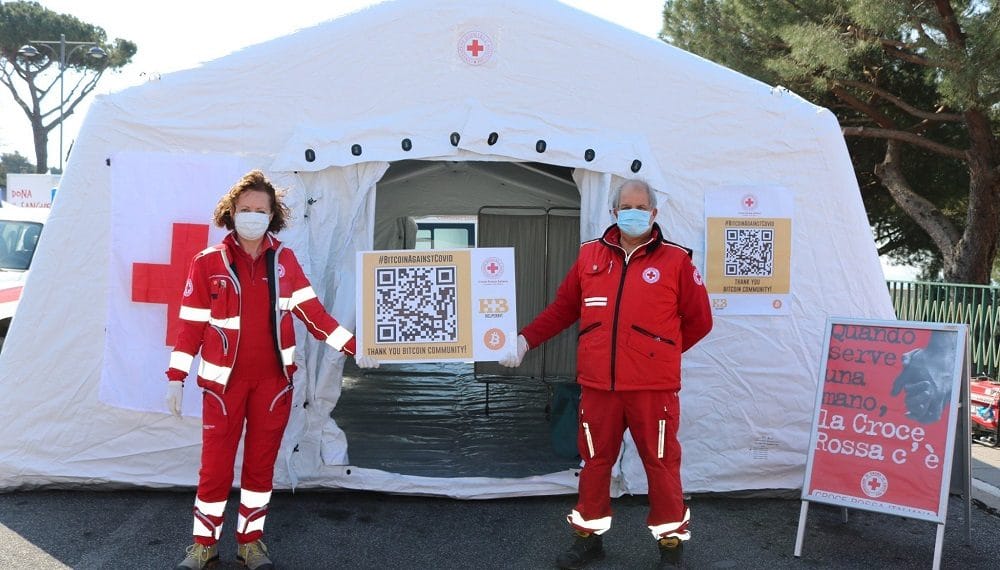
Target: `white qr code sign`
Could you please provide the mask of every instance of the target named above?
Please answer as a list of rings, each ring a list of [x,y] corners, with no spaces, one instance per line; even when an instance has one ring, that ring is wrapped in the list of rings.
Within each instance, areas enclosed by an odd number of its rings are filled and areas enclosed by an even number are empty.
[[[357,260],[357,289],[362,297],[357,306],[357,335],[359,352],[387,362],[464,361],[495,361],[502,357],[516,340],[515,274],[512,248],[478,248],[457,250],[402,250],[359,252]]]
[[[789,314],[790,279],[793,196],[785,189],[765,187],[726,188],[706,193],[706,284],[714,314],[757,314],[780,315]]]

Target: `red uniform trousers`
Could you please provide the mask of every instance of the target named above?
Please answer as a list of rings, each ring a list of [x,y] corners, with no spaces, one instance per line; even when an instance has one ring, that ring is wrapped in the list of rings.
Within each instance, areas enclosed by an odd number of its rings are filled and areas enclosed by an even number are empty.
[[[688,523],[689,515],[684,503],[680,476],[681,450],[677,437],[680,413],[678,391],[641,390],[637,391],[604,391],[583,386],[579,414],[578,448],[585,463],[579,478],[579,496],[577,505],[567,519],[576,530],[601,534],[611,527],[610,485],[612,468],[618,459],[625,429],[630,429],[647,476],[650,508],[647,523],[655,538],[673,536],[685,541],[689,538]]]
[[[241,545],[261,538],[272,487],[273,469],[290,412],[292,399],[292,386],[280,373],[276,376],[254,379],[239,377],[230,379],[225,394],[221,395],[205,390],[203,397],[203,440],[201,466],[195,507],[194,538],[197,543],[212,545],[220,538],[225,505],[233,483],[235,458],[245,423],[246,430],[241,478],[241,495],[236,538]]]

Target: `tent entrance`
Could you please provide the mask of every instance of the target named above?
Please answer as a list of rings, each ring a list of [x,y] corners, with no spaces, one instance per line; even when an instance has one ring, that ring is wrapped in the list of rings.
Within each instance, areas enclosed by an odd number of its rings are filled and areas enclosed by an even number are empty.
[[[331,415],[347,436],[349,464],[407,475],[438,477],[487,477],[520,478],[562,471],[580,466],[575,451],[575,406],[567,406],[574,394],[572,368],[567,368],[565,342],[561,337],[550,342],[556,349],[533,351],[533,358],[512,372],[493,363],[438,363],[383,365],[379,370],[361,372],[350,364],[345,368],[341,396]],[[415,243],[416,217],[475,215],[479,247],[514,246],[516,255],[519,327],[530,321],[549,300],[575,256],[579,240],[579,193],[568,168],[533,163],[404,161],[392,164],[377,186],[375,236],[376,249],[401,249]],[[570,348],[570,366],[575,364],[575,347]],[[570,331],[563,335],[571,341],[575,338]]]

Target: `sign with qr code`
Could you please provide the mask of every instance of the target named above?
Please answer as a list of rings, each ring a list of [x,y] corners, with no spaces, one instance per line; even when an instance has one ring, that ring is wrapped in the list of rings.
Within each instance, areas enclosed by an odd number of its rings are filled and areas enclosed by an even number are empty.
[[[357,289],[362,300],[357,306],[356,332],[359,352],[384,362],[467,361],[498,361],[516,343],[517,329],[514,260],[513,248],[477,248],[454,250],[400,250],[360,252],[357,258]]]
[[[713,313],[735,315],[789,315],[792,218],[794,201],[791,193],[784,189],[755,187],[751,188],[729,188],[706,193],[706,286],[712,302]]]

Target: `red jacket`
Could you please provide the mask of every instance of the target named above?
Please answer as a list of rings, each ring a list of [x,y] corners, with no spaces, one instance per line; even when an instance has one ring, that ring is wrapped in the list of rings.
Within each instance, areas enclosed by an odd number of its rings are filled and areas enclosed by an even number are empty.
[[[654,223],[649,243],[638,248],[627,258],[619,243],[620,232],[616,224],[607,229],[602,238],[583,243],[577,260],[558,289],[556,299],[521,332],[531,347],[536,347],[580,319],[577,355],[577,378],[581,385],[604,390],[676,390],[680,388],[681,354],[705,336],[713,328],[709,299],[702,279],[691,259],[691,250],[663,239],[659,226]]]
[[[234,249],[240,247],[231,232],[221,243],[196,254],[191,263],[180,310],[180,328],[166,375],[171,380],[184,380],[189,372],[195,355],[201,350],[201,361],[198,371],[198,386],[220,393],[224,392],[237,356],[240,342],[241,308],[240,280],[233,269]],[[270,320],[275,344],[286,378],[290,381],[296,368],[294,364],[295,340],[292,312],[302,320],[311,334],[336,349],[353,355],[355,344],[353,334],[341,326],[323,308],[292,251],[268,233],[264,238],[262,255],[266,256],[274,317]]]

